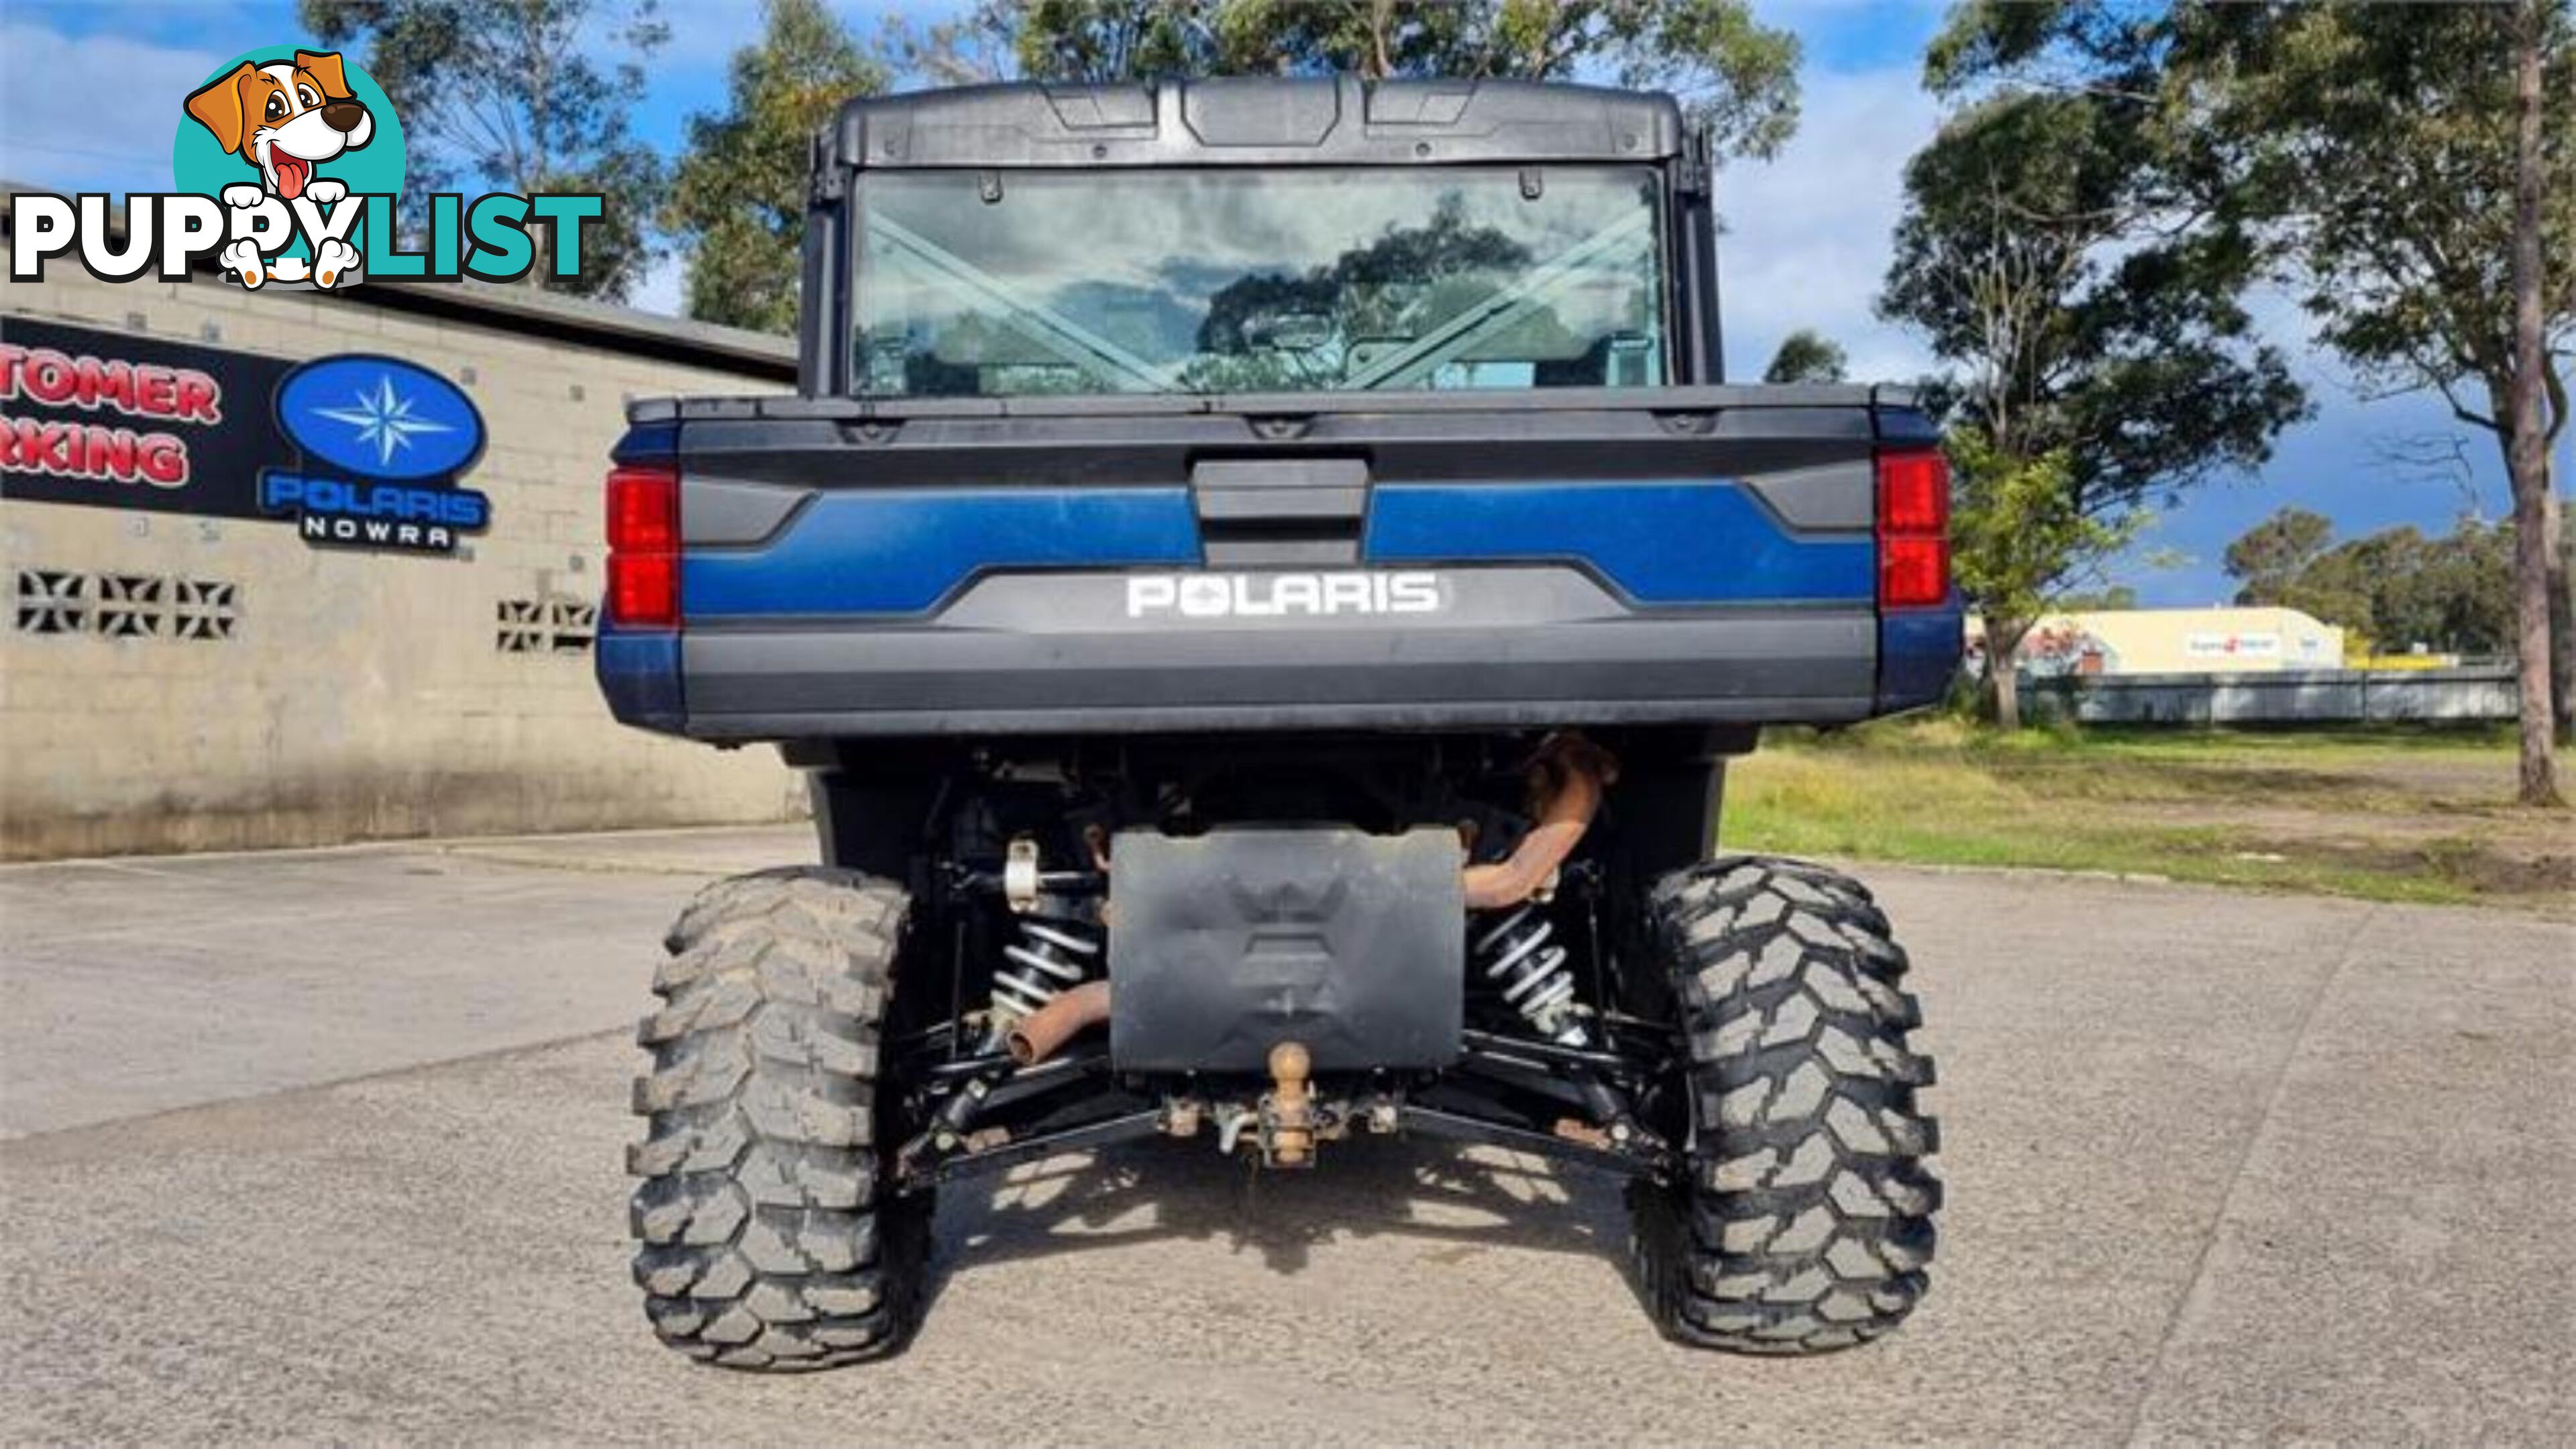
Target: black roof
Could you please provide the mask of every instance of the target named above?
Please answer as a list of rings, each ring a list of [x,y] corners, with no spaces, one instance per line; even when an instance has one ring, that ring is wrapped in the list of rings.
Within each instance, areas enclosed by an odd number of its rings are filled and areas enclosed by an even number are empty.
[[[830,140],[841,163],[866,168],[1489,163],[1572,161],[1657,161],[1682,154],[1685,129],[1671,96],[1592,87],[1491,80],[1397,80],[1234,78],[1123,85],[987,85],[868,98],[845,104]]]

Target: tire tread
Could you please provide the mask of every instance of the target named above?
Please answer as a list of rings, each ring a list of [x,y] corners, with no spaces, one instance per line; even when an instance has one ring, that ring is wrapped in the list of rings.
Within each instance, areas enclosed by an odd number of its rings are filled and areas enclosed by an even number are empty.
[[[1669,972],[1688,1049],[1687,1083],[1696,1130],[1683,1183],[1638,1190],[1638,1244],[1648,1295],[1667,1334],[1685,1343],[1757,1354],[1806,1354],[1854,1346],[1894,1329],[1925,1294],[1941,1188],[1923,1161],[1938,1145],[1937,1124],[1920,1110],[1915,1093],[1934,1079],[1931,1061],[1908,1044],[1921,1009],[1898,985],[1909,964],[1868,889],[1844,875],[1804,861],[1725,855],[1666,877],[1649,893],[1648,930]]]
[[[719,881],[703,889],[673,924],[653,987],[663,1002],[636,1030],[652,1064],[634,1083],[634,1110],[648,1120],[645,1140],[629,1145],[628,1171],[641,1179],[630,1204],[635,1279],[646,1294],[646,1315],[665,1344],[696,1359],[745,1370],[826,1369],[899,1349],[916,1315],[927,1240],[926,1203],[891,1199],[881,1176],[878,1107],[879,1035],[908,904],[900,887],[847,871],[797,866]]]

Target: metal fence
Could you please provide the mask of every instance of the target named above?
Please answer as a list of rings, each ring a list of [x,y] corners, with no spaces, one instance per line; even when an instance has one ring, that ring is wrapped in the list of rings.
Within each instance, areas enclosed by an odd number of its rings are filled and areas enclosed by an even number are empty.
[[[2513,719],[2517,708],[2517,675],[2512,663],[2442,669],[2387,671],[2348,670],[2025,677],[2020,688],[2034,717],[2071,717],[2082,722],[2199,725],[2243,723],[2440,721],[2465,722]]]

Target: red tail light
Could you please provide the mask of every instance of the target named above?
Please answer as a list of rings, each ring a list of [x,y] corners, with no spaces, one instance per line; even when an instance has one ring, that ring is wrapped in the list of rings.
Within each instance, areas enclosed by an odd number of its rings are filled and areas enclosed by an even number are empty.
[[[606,610],[610,623],[631,628],[675,628],[679,622],[679,476],[669,465],[619,466],[609,473],[606,484],[607,573]]]
[[[608,562],[608,614],[611,623],[632,628],[675,628],[678,622],[677,593],[677,555],[667,553],[626,555],[611,553]]]
[[[1878,602],[1883,609],[1934,607],[1946,603],[1950,590],[1948,538],[1949,476],[1945,458],[1935,449],[1881,452],[1877,460],[1877,532],[1879,555]]]

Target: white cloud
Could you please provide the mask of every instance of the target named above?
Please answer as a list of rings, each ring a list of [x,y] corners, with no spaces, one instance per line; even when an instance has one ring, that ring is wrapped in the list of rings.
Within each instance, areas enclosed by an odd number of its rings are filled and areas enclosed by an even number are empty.
[[[70,190],[159,191],[171,185],[170,160],[185,98],[224,57],[223,53],[166,47],[107,33],[71,39],[42,24],[14,17],[0,23],[0,178]]]
[[[649,266],[629,297],[627,305],[643,311],[669,316],[679,316],[683,309],[685,262],[675,253],[661,256]]]
[[[1891,235],[1901,210],[1903,165],[1936,131],[1940,112],[1910,65],[1862,72],[1809,72],[1802,80],[1802,123],[1794,139],[1772,163],[1734,162],[1719,174],[1718,206],[1728,231],[1719,238],[1720,289],[1730,379],[1756,381],[1782,337],[1801,327],[1813,328],[1846,348],[1854,380],[1909,380],[1929,369],[1930,357],[1919,341],[1873,317],[1871,307],[1891,258]]]

